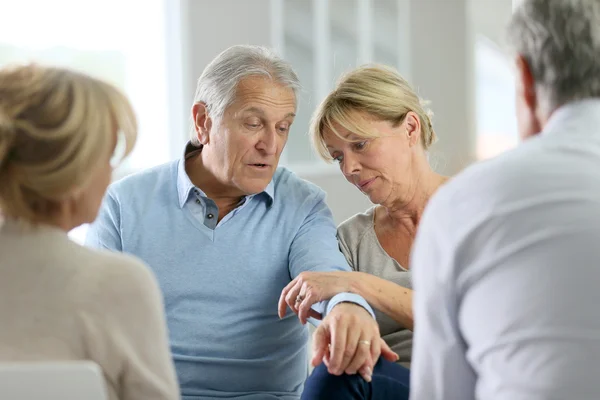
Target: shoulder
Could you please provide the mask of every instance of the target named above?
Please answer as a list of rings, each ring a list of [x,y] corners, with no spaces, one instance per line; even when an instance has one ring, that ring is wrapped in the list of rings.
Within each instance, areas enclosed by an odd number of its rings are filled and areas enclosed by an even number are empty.
[[[540,142],[535,139],[531,139],[516,148],[492,159],[475,163],[451,179],[438,190],[427,205],[426,214],[435,214],[437,218],[443,215],[455,222],[462,218],[487,215],[529,194],[536,194],[539,183],[538,176],[548,173],[541,166],[546,162]]]
[[[339,239],[346,247],[351,248],[358,246],[364,235],[372,229],[373,225],[373,219],[375,207],[371,207],[371,208],[361,213],[356,214],[343,222],[338,226],[337,233]]]
[[[293,172],[284,167],[279,167],[273,177],[274,191],[274,196],[276,200],[282,196],[284,197],[286,203],[291,202],[295,204],[295,205],[310,202],[314,203],[315,202],[324,200],[326,196],[325,192],[319,187],[313,183],[301,178]]]
[[[127,176],[111,184],[108,190],[107,194],[118,200],[122,197],[128,197],[138,195],[147,195],[149,191],[153,191],[158,190],[161,186],[175,184],[177,171],[178,159],[164,164],[143,170]]]
[[[160,299],[160,293],[156,279],[151,270],[139,259],[130,255],[104,250],[93,249],[76,245],[79,249],[71,253],[81,265],[77,270],[77,278],[79,290],[90,302],[87,306],[101,313],[109,309],[118,310],[134,309],[143,304],[156,304]]]

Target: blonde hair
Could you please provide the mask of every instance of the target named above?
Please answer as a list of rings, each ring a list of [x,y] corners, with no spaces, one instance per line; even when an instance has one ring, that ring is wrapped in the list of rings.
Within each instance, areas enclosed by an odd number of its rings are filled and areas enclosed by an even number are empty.
[[[391,122],[397,125],[402,123],[410,110],[419,116],[421,127],[421,142],[424,149],[428,149],[436,139],[431,120],[433,113],[425,107],[426,103],[420,99],[407,82],[395,69],[382,65],[366,65],[358,68],[344,75],[337,84],[335,88],[321,103],[316,110],[311,121],[310,134],[315,149],[322,158],[328,161],[332,160],[324,140],[324,132],[326,128],[342,139],[349,141],[335,129],[334,122],[363,139],[367,139],[379,137],[378,132],[373,132],[366,127],[368,119],[362,118],[360,114],[365,114],[369,117]]]
[[[125,154],[129,153],[134,145],[137,134],[137,123],[132,107],[124,95],[113,86],[80,73],[60,68],[31,64],[0,69],[0,211],[6,216],[34,221],[50,212],[55,204],[88,184],[90,177],[99,163],[113,152],[115,144],[115,132],[121,131],[126,140]]]

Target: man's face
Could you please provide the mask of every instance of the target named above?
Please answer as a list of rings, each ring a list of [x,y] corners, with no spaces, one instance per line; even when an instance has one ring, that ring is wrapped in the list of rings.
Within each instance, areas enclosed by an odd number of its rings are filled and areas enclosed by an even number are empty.
[[[281,153],[287,141],[289,131],[295,117],[296,101],[294,91],[265,77],[255,76],[242,79],[238,85],[234,102],[226,109],[222,118],[211,126],[208,142],[203,149],[205,167],[211,171],[228,194],[239,195],[248,195],[262,192],[270,182],[277,167]]]

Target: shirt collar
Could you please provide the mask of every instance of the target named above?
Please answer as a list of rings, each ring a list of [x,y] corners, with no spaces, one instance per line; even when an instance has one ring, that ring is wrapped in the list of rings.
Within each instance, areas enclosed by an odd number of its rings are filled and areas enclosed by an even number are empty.
[[[190,179],[185,170],[185,156],[179,160],[178,164],[177,183],[179,205],[182,209],[189,197],[191,192],[196,189]],[[204,195],[204,193],[201,194]]]
[[[267,186],[263,192],[266,196],[268,200],[268,204],[270,207],[273,203],[274,199],[274,186],[273,179],[272,179]]]
[[[553,112],[546,124],[542,132],[546,134],[553,132],[564,132],[565,130],[564,124],[577,124],[586,123],[591,125],[589,126],[597,126],[600,121],[600,98],[590,98],[587,99],[576,101],[563,105]]]
[[[182,158],[178,162],[177,183],[178,199],[180,208],[183,208],[189,197],[191,192],[195,190],[199,191],[201,196],[207,197],[205,193],[200,189],[194,186],[185,170],[185,162],[188,158],[201,151],[202,147],[196,147],[190,142],[188,142],[185,147],[184,154]],[[247,200],[259,195],[264,195],[267,199],[269,207],[273,204],[274,198],[274,184],[272,179],[263,192],[256,194],[247,196]]]

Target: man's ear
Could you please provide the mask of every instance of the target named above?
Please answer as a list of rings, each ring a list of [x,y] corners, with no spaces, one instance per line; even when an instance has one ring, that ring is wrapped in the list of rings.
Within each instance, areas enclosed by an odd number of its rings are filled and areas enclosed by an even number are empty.
[[[406,114],[403,124],[405,128],[405,132],[407,136],[411,147],[420,142],[420,138],[421,130],[421,124],[418,115],[411,111]]]
[[[542,130],[542,123],[540,117],[540,106],[535,84],[535,80],[529,64],[525,58],[521,55],[517,55],[516,62],[517,86],[516,84],[517,110],[518,117],[520,114],[519,128],[522,139],[539,134]]]
[[[517,88],[517,95],[521,97],[524,102],[531,111],[532,115],[536,113],[537,107],[537,97],[534,78],[528,63],[522,55],[518,55],[516,59],[517,75],[519,84]]]
[[[200,144],[205,145],[209,143],[210,139],[210,133],[212,125],[212,120],[208,114],[208,110],[206,104],[202,102],[200,102],[193,105],[192,110],[192,114],[194,123],[194,127],[197,135],[198,140]]]

